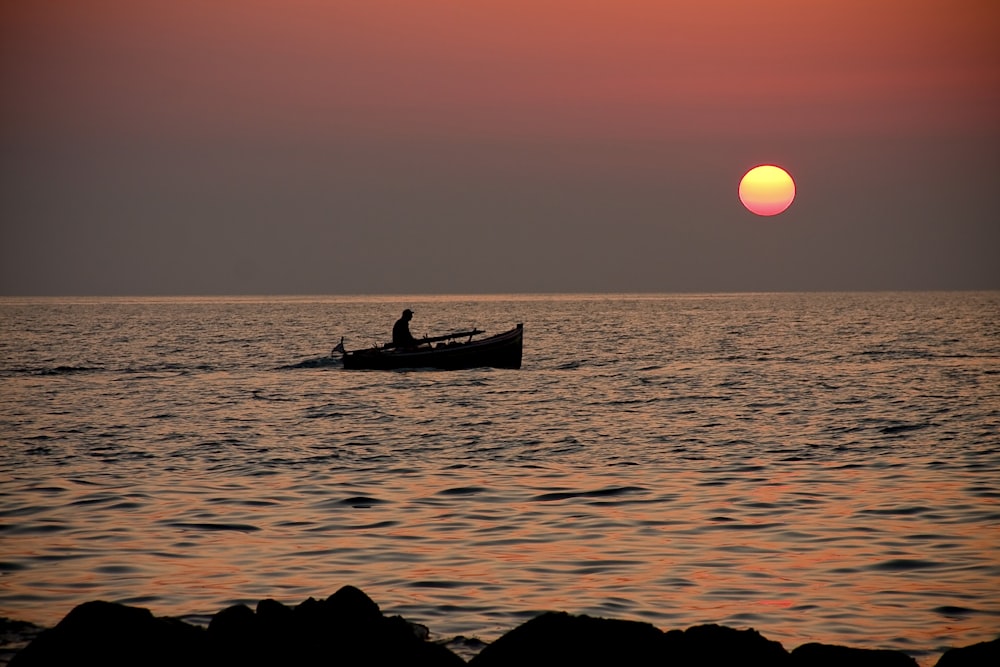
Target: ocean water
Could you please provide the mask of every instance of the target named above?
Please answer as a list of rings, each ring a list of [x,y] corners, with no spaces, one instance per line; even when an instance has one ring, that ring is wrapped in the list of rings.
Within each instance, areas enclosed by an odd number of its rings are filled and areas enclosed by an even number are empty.
[[[0,321],[0,615],[51,627],[79,602],[106,598],[201,622],[228,605],[270,597],[292,605],[352,583],[367,592],[385,611],[428,625],[436,638],[464,635],[490,641],[542,610],[554,610],[647,621],[666,630],[710,622],[756,629],[790,649],[809,641],[904,650],[928,665],[946,648],[992,639],[1000,632],[1000,292],[926,293],[108,299],[1,299]],[[525,323],[524,366],[519,370],[347,372],[325,357],[342,335],[348,350],[382,342],[404,306],[417,311],[411,327],[417,336],[478,327],[493,333]]]

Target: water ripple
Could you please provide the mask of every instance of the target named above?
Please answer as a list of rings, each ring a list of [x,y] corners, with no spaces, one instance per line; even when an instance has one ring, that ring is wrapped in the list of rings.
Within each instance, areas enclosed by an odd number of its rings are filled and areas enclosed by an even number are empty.
[[[996,527],[1000,521],[1000,367],[999,294],[587,296],[491,299],[427,298],[428,331],[462,320],[498,330],[516,316],[526,322],[525,366],[519,371],[349,373],[321,361],[340,336],[367,345],[384,331],[386,313],[408,307],[391,299],[107,301],[23,306],[0,301],[6,334],[0,342],[0,533],[4,541],[0,614],[51,625],[78,602],[98,598],[142,601],[162,615],[209,614],[236,601],[273,597],[292,604],[351,583],[369,591],[387,613],[403,613],[442,634],[491,638],[545,608],[645,620],[666,628],[713,622],[752,626],[790,647],[809,640],[929,653],[942,645],[992,639],[1000,616]],[[583,349],[567,340],[602,341]]]

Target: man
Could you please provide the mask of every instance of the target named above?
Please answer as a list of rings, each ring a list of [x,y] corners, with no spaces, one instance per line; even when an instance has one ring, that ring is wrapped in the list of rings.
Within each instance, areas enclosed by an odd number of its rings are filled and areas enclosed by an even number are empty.
[[[393,327],[392,334],[392,342],[395,347],[414,347],[419,343],[412,335],[409,329],[409,322],[412,318],[413,312],[409,309],[405,309],[402,313],[401,318],[397,320]]]

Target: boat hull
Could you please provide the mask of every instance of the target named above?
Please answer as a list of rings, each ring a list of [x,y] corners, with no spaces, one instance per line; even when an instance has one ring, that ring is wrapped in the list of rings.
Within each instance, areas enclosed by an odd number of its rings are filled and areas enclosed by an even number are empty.
[[[454,370],[485,367],[516,369],[521,368],[523,339],[523,324],[518,324],[515,329],[476,341],[441,343],[411,350],[376,348],[345,352],[343,356],[344,368],[350,370],[389,370],[427,368],[446,370]]]

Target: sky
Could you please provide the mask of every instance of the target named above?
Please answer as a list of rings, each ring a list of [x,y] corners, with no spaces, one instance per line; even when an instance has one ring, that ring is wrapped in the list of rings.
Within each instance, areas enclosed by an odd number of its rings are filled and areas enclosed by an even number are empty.
[[[1000,4],[991,0],[147,0],[0,0],[0,295],[148,295],[814,291],[1000,289]],[[742,174],[757,164],[780,164],[795,178],[796,199],[784,214],[764,218],[746,211],[736,194]]]

